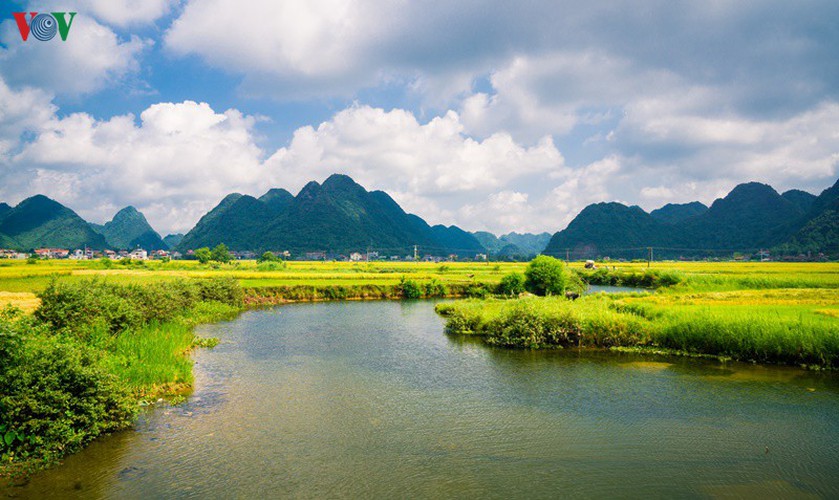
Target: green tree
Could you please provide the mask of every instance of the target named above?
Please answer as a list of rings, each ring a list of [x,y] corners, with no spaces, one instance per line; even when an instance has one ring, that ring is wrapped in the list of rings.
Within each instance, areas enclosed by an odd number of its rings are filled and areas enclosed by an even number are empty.
[[[505,295],[517,295],[525,291],[525,283],[526,279],[525,276],[517,272],[513,272],[502,277],[498,287],[498,293]]]
[[[195,256],[201,264],[205,264],[209,262],[212,258],[212,253],[209,248],[203,247],[198,249],[194,253]]]
[[[525,286],[528,291],[537,295],[555,295],[562,294],[568,286],[571,280],[566,272],[564,264],[560,260],[548,256],[540,255],[530,262],[525,272]]]
[[[275,262],[279,260],[280,260],[276,255],[269,251],[265,251],[257,260],[258,263],[269,262]]]
[[[232,257],[228,249],[225,244],[221,243],[212,249],[211,256],[211,260],[223,263],[227,263],[231,261]]]

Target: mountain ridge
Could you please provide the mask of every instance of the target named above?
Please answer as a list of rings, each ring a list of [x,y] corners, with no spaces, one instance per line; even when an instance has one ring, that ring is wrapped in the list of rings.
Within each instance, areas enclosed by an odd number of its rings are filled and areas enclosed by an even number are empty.
[[[789,190],[782,195],[769,185],[756,182],[743,183],[736,186],[724,197],[716,200],[706,210],[702,210],[699,203],[669,204],[648,213],[637,207],[630,207],[616,202],[592,204],[583,209],[566,228],[554,234],[545,251],[550,254],[564,256],[568,251],[576,257],[608,256],[634,258],[644,257],[648,247],[660,247],[660,256],[675,257],[687,256],[694,257],[724,254],[728,252],[772,248],[793,252],[806,246],[812,251],[820,243],[824,249],[833,244],[835,234],[831,217],[835,209],[839,214],[839,180],[818,197],[799,190]],[[808,238],[802,231],[814,235]],[[801,242],[793,239],[797,234]]]

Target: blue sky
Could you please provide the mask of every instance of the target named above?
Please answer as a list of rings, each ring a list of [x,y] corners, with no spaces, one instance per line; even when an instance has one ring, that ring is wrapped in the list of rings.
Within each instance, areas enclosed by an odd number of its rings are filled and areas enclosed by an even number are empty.
[[[258,195],[274,186],[296,192],[309,180],[321,181],[332,172],[346,173],[369,189],[385,189],[406,209],[434,223],[456,224],[468,230],[557,232],[588,203],[614,200],[651,210],[669,202],[712,201],[742,181],[761,181],[780,190],[799,188],[818,193],[839,178],[839,7],[835,2],[634,1],[630,2],[534,1],[283,1],[187,0],[179,2],[110,0],[66,1],[4,2],[0,32],[0,200],[14,203],[39,192],[65,203],[90,220],[102,223],[125,205],[136,205],[160,232],[184,232],[230,191]],[[12,11],[78,11],[67,40],[21,41]]]

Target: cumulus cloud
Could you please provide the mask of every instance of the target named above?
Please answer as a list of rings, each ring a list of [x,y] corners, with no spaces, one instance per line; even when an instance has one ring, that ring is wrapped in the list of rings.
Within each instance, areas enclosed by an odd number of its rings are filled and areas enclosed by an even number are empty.
[[[290,144],[269,155],[256,145],[254,127],[257,120],[234,109],[219,113],[203,102],[155,103],[136,117],[129,114],[100,120],[82,112],[59,117],[45,93],[29,90],[17,92],[0,85],[0,101],[31,99],[42,115],[32,122],[10,110],[9,118],[23,128],[30,127],[33,139],[21,141],[20,132],[0,129],[0,138],[15,146],[4,149],[1,196],[12,203],[37,192],[53,196],[91,220],[102,222],[123,206],[131,204],[144,211],[154,226],[163,231],[186,231],[223,196],[234,191],[258,195],[272,187],[283,187],[295,191],[311,180],[321,180],[335,172],[347,173],[369,189],[385,189],[407,209],[429,219],[433,223],[457,223],[470,228],[490,217],[486,211],[471,215],[460,207],[484,199],[494,200],[500,219],[491,227],[512,229],[518,220],[501,213],[528,199],[519,193],[511,198],[505,193],[505,186],[527,176],[544,175],[565,168],[564,159],[548,137],[529,148],[516,143],[508,134],[498,133],[479,142],[465,135],[457,113],[450,112],[421,124],[411,112],[355,106],[340,112],[319,126],[298,128]]]
[[[359,182],[373,188],[385,185],[391,189],[423,195],[459,195],[500,188],[520,176],[562,167],[564,159],[548,136],[530,148],[519,145],[506,133],[494,134],[479,142],[463,134],[463,126],[458,115],[453,110],[422,125],[411,112],[398,109],[387,111],[366,106],[354,106],[338,113],[330,121],[322,123],[318,128],[306,127],[297,130],[289,146],[278,151],[267,161],[267,165],[296,186],[301,186],[314,175],[319,177],[338,170],[351,172]]]
[[[176,55],[200,54],[212,65],[228,71],[239,71],[247,76],[246,84],[252,92],[265,93],[267,87],[284,96],[306,96],[314,94],[346,95],[347,89],[369,85],[380,77],[375,66],[367,64],[360,57],[388,26],[382,21],[390,15],[397,15],[399,5],[393,2],[377,1],[316,0],[307,2],[266,0],[251,2],[246,6],[239,2],[227,0],[195,0],[187,3],[166,34],[166,46]]]
[[[55,197],[95,221],[103,221],[124,205],[132,204],[146,211],[149,218],[161,230],[186,231],[225,194],[234,191],[252,192],[270,185],[276,181],[261,166],[262,151],[254,144],[252,130],[254,119],[234,110],[215,112],[206,104],[188,101],[181,103],[160,103],[147,108],[138,119],[129,114],[100,121],[84,113],[76,113],[62,118],[54,117],[39,128],[37,137],[7,161],[15,167],[14,176],[28,179],[24,194],[42,193]],[[5,197],[22,195],[6,191]]]
[[[153,43],[149,40],[134,36],[122,41],[112,29],[98,22],[91,17],[80,13],[74,17],[66,42],[58,36],[47,42],[42,42],[32,39],[23,43],[15,21],[10,19],[0,23],[0,72],[7,83],[17,87],[30,86],[41,88],[56,94],[80,95],[100,90],[139,70],[139,56]]]

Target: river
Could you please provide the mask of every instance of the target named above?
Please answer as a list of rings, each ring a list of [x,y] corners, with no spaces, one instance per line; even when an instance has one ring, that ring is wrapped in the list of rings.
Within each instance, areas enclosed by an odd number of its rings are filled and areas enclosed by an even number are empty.
[[[839,497],[839,376],[795,369],[597,352],[496,350],[472,339],[446,335],[430,300],[299,304],[247,312],[230,322],[199,327],[198,334],[223,340],[215,349],[195,352],[195,391],[184,404],[154,408],[143,415],[135,430],[107,437],[6,494],[19,497],[202,498],[349,497],[399,498],[712,497]]]

